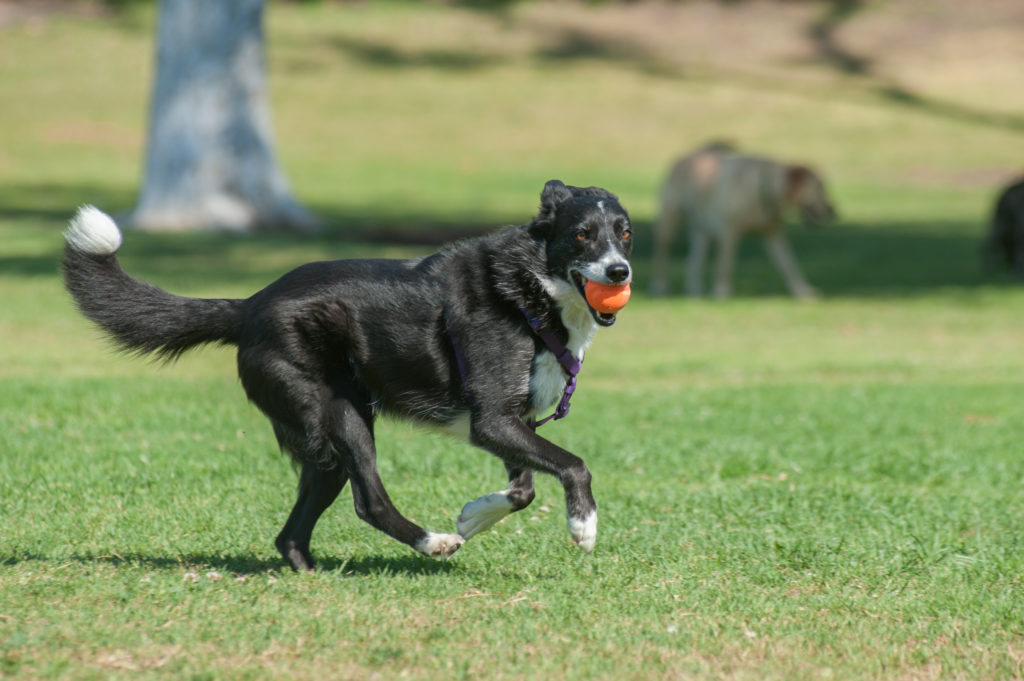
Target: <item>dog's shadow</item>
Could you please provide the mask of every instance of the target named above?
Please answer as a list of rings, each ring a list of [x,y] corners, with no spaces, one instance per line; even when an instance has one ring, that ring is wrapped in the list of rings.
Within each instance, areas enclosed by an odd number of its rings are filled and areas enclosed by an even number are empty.
[[[153,556],[136,553],[110,553],[93,555],[75,555],[68,558],[58,558],[42,555],[25,554],[14,556],[0,556],[0,566],[31,562],[64,564],[68,563],[144,567],[161,570],[168,570],[176,568],[202,576],[212,572],[243,577],[258,575],[280,575],[293,573],[281,559],[275,560],[236,555],[217,555],[201,553],[183,554],[179,556]],[[346,560],[328,557],[317,559],[317,573],[326,573],[345,578],[365,576],[385,577],[390,576],[420,576],[450,573],[457,566],[454,562],[437,560],[423,556],[412,555],[408,556],[369,556]]]

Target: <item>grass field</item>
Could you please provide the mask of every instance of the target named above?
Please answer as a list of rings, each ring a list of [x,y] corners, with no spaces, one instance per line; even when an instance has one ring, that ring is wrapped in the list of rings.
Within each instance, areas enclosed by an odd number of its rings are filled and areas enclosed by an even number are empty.
[[[121,262],[134,275],[188,295],[246,296],[296,264],[325,257],[419,255],[431,247],[380,243],[375,232],[473,231],[530,219],[545,179],[604,186],[619,193],[638,225],[638,295],[589,352],[570,418],[544,427],[544,434],[588,460],[601,513],[597,550],[584,557],[569,543],[559,485],[541,477],[534,506],[472,540],[449,562],[429,561],[357,521],[347,490],[317,528],[313,547],[323,569],[312,576],[285,571],[271,543],[291,506],[295,480],[264,419],[243,399],[229,350],[203,349],[169,368],[115,356],[71,307],[58,280],[61,227],[76,205],[88,201],[115,212],[130,208],[141,172],[153,17],[144,7],[113,14],[62,15],[0,29],[0,679],[899,679],[1024,679],[1024,289],[978,265],[978,242],[997,186],[1022,168],[1024,92],[1013,3],[993,1],[985,18],[947,2],[871,3],[847,18],[816,4],[519,4],[498,13],[431,4],[274,4],[268,13],[269,62],[279,154],[298,195],[328,220],[319,237],[127,234]],[[742,250],[735,301],[702,302],[644,297],[655,188],[672,155],[719,135],[764,152],[813,161],[828,177],[843,219],[829,231],[794,231],[795,250],[824,298],[808,305],[791,301],[754,243]],[[435,530],[451,531],[462,504],[504,484],[498,461],[439,435],[386,421],[378,427],[381,474],[401,511]],[[821,23],[839,43],[808,41]]]

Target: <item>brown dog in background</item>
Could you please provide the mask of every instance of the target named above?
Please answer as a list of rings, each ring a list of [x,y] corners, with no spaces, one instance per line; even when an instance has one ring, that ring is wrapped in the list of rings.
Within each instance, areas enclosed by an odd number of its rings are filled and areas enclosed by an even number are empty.
[[[685,223],[689,232],[690,246],[686,270],[686,293],[692,296],[702,296],[704,264],[713,241],[717,249],[712,293],[722,299],[731,295],[732,277],[738,243],[747,234],[761,236],[768,255],[779,271],[793,296],[812,297],[818,292],[805,280],[783,231],[785,215],[795,210],[810,226],[820,226],[834,219],[835,213],[821,178],[808,167],[740,154],[728,143],[716,142],[707,145],[680,159],[673,167],[662,189],[660,217],[655,225],[652,294],[667,294],[669,261],[673,238],[679,223]]]

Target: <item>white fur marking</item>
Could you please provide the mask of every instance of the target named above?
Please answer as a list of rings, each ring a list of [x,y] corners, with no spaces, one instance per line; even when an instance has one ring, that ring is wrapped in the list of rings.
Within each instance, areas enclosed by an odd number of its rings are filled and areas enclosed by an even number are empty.
[[[545,290],[556,302],[561,312],[562,321],[569,333],[567,347],[577,359],[582,360],[598,328],[592,317],[587,305],[573,284],[561,278],[541,277],[540,281]],[[551,407],[561,397],[568,377],[551,352],[541,352],[534,359],[530,380],[531,406],[534,416]]]
[[[580,273],[587,279],[610,285],[625,285],[631,282],[632,274],[632,270],[627,260],[615,249],[610,247],[598,260],[590,263],[579,269]],[[630,273],[625,280],[614,282],[607,278],[607,271],[614,265],[625,265]]]
[[[486,530],[511,513],[513,504],[507,499],[511,491],[507,489],[486,495],[466,504],[463,508],[457,520],[457,525],[460,535],[467,540],[479,533]]]
[[[428,531],[426,537],[416,544],[416,550],[426,555],[436,557],[447,558],[460,548],[465,541],[463,537],[457,534],[443,534]]]
[[[119,229],[110,216],[90,205],[83,205],[72,219],[64,234],[67,243],[76,250],[95,255],[109,255],[115,253],[121,245],[122,237]]]
[[[532,411],[535,416],[552,407],[561,396],[565,388],[567,380],[566,374],[551,352],[542,352],[535,356],[532,368],[529,388],[532,399],[531,403]]]
[[[596,543],[597,531],[597,516],[596,511],[592,511],[586,518],[582,519],[570,517],[568,521],[568,527],[573,540],[582,549],[587,553],[592,552]]]
[[[597,206],[602,213],[605,212],[604,201],[600,199],[597,203]]]
[[[586,303],[573,284],[562,278],[541,277],[540,281],[545,290],[556,302],[560,310],[563,323],[569,333],[567,346],[577,358],[581,359],[592,341],[597,330],[597,326],[592,317]]]

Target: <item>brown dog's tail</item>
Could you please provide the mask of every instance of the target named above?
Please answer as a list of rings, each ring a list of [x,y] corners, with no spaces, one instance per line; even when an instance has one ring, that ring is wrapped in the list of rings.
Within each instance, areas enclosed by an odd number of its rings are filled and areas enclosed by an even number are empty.
[[[207,343],[236,344],[241,331],[245,301],[236,299],[207,299],[176,296],[130,276],[121,269],[115,255],[123,240],[118,227],[108,215],[91,206],[83,206],[71,221],[65,233],[63,268],[65,285],[83,314],[102,328],[122,350],[139,354],[155,354],[164,360],[173,360],[192,347]]]

